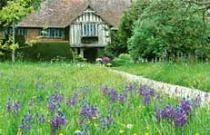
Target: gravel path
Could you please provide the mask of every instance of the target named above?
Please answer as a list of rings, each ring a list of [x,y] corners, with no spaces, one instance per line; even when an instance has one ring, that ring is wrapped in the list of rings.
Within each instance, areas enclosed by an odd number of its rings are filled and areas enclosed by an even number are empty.
[[[172,97],[191,98],[196,98],[199,94],[201,98],[201,105],[207,106],[210,107],[210,93],[204,92],[200,90],[196,89],[193,89],[176,85],[174,85],[157,81],[152,80],[145,78],[141,76],[134,75],[121,71],[114,70],[110,70],[110,71],[123,77],[124,77],[130,81],[136,81],[149,86],[155,89],[160,92],[169,96]]]

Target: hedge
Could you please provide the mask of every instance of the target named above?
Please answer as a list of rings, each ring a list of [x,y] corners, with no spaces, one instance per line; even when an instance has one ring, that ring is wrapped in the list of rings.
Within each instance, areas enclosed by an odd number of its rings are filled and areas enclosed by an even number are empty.
[[[69,43],[65,42],[40,42],[35,44],[31,47],[28,47],[18,51],[19,54],[21,54],[24,60],[35,60],[42,61],[55,59],[70,60],[73,58],[73,53],[71,48],[70,47]]]

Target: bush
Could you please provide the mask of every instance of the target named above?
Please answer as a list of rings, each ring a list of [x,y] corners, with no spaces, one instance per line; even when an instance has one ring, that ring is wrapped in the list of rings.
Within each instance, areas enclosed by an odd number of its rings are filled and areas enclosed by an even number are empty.
[[[74,58],[74,62],[87,62],[87,59],[80,55],[75,54],[73,60]]]
[[[129,52],[133,60],[137,61],[140,57],[145,58],[149,60],[156,58],[156,57],[173,60],[177,58],[179,54],[187,54],[191,56],[203,59],[207,57],[210,53],[210,45],[208,42],[208,34],[207,30],[210,28],[205,24],[203,20],[203,13],[204,11],[200,9],[200,7],[194,4],[185,1],[175,0],[161,0],[159,1],[153,1],[147,8],[143,10],[143,12],[135,24],[133,35],[129,41]]]
[[[34,44],[32,47],[28,47],[18,51],[22,53],[24,58],[27,60],[37,60],[41,61],[48,60],[56,60],[57,62],[58,58],[60,60],[71,60],[73,58],[73,54],[69,44],[68,43],[60,42],[51,42],[41,43],[42,42]]]
[[[133,61],[130,55],[128,54],[123,54],[119,55],[119,57],[114,59],[112,62],[112,66],[120,66],[127,65],[133,63]]]

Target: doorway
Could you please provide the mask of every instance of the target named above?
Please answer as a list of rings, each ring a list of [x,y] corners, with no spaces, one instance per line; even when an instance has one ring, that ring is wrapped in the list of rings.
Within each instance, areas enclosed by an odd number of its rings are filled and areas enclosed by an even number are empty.
[[[96,48],[85,48],[84,53],[84,58],[86,58],[88,62],[95,62],[96,59],[98,55],[98,49]]]

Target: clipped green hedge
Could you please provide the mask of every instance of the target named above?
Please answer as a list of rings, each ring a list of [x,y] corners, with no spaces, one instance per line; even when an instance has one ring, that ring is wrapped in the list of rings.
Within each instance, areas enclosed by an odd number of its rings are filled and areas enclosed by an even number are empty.
[[[113,67],[121,66],[133,64],[133,61],[130,55],[128,54],[120,54],[117,58],[113,59],[111,63]]]
[[[40,42],[35,44],[31,47],[29,47],[22,49],[18,51],[22,56],[24,60],[36,60],[40,61],[51,60],[71,60],[73,57],[73,53],[71,48],[70,47],[69,43],[63,42]]]

